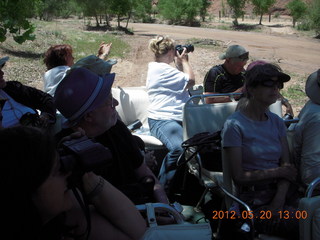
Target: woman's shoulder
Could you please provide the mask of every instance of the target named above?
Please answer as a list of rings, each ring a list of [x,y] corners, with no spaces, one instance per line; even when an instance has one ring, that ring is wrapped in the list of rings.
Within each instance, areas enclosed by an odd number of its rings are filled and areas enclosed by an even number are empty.
[[[282,131],[286,130],[285,122],[284,121],[281,117],[274,113],[270,111],[267,111],[266,113],[268,117],[268,119],[269,119],[271,120],[267,122],[272,125],[268,125],[271,127],[275,126],[278,130]]]
[[[45,73],[45,77],[47,75],[55,75],[63,73],[65,73],[71,68],[68,66],[58,66],[53,68],[49,70],[48,69]]]
[[[280,122],[283,123],[283,119],[275,113],[274,113],[269,110],[266,112],[266,114],[268,117],[270,119],[274,121]]]
[[[243,114],[239,111],[237,111],[233,113],[226,119],[225,123],[225,127],[226,125],[231,126],[238,125],[242,125],[243,119],[244,121],[244,117]]]
[[[53,68],[45,72],[44,77],[45,84],[51,86],[49,85],[54,85],[59,83],[64,77],[69,69],[71,68],[67,66],[59,66],[54,68]]]
[[[242,111],[236,111],[232,113],[227,119],[227,121],[233,121],[238,120],[243,118],[245,116],[240,112]]]
[[[166,63],[162,62],[149,62],[148,67],[150,69],[171,69],[174,68],[170,65]]]
[[[310,100],[304,105],[304,106],[300,112],[299,117],[300,119],[305,118],[315,118],[319,119],[320,115],[320,105],[315,103]]]

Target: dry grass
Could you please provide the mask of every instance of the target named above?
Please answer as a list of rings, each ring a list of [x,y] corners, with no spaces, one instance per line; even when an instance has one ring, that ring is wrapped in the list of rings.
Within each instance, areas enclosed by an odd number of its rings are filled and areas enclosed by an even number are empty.
[[[5,42],[0,45],[0,56],[9,56],[11,60],[6,64],[5,73],[5,78],[7,81],[12,80],[16,80],[37,88],[42,89],[42,79],[46,68],[43,62],[43,55],[50,46],[58,44],[70,44],[73,48],[74,56],[76,61],[85,56],[96,54],[100,43],[103,41],[108,42],[113,42],[113,49],[110,57],[117,57],[122,58],[125,52],[129,51],[129,45],[117,37],[112,34],[107,33],[103,31],[87,31],[85,26],[81,20],[73,19],[64,20],[60,19],[52,22],[48,22],[33,20],[33,22],[36,26],[36,40],[32,41],[28,41],[20,45],[12,40],[9,36]]]

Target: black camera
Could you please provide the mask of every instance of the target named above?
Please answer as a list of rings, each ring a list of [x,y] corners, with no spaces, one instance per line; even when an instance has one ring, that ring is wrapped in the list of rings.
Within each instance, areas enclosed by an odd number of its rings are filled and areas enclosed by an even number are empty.
[[[185,47],[186,49],[186,51],[187,53],[195,51],[194,50],[194,46],[190,44],[186,44],[188,45],[176,45],[175,50],[179,52],[179,54],[183,54],[182,53]]]
[[[137,119],[138,120],[136,120],[132,123],[127,126],[128,129],[132,132],[140,128],[142,125],[141,121]]]
[[[85,172],[89,172],[101,167],[107,167],[111,165],[112,161],[112,155],[110,150],[101,144],[94,141],[90,139],[85,136],[82,137],[63,142],[59,150],[61,169],[62,172],[72,172],[71,178],[76,178],[76,180],[79,180]]]
[[[293,119],[293,116],[291,114],[287,113],[283,116],[284,121],[285,120],[289,120]]]
[[[21,125],[26,126],[40,127],[41,128],[42,126],[40,118],[38,114],[37,113],[33,114],[33,113],[28,112],[21,116],[21,117],[19,121]]]

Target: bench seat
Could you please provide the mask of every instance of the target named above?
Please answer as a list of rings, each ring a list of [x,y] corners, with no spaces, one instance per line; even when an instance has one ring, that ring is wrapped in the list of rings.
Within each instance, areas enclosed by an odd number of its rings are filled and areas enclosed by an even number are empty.
[[[140,120],[143,126],[131,133],[138,136],[143,140],[145,144],[147,149],[161,149],[165,148],[161,141],[154,137],[150,135],[149,127],[147,119],[147,110],[149,103],[147,91],[145,85],[140,87],[127,87],[123,88],[119,87],[116,88],[112,88],[112,92],[113,96],[119,103],[116,109],[122,121],[127,125],[132,123],[137,120]]]

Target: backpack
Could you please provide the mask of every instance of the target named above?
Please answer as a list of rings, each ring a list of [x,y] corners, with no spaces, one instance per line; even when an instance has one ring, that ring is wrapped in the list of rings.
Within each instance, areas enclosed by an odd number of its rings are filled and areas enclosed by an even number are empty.
[[[184,148],[184,153],[180,157],[178,161],[178,166],[185,164],[189,161],[193,159],[198,153],[201,159],[201,162],[198,162],[202,167],[210,171],[222,171],[221,143],[221,131],[217,131],[212,133],[210,132],[203,132],[196,134],[192,137],[183,142],[181,146]],[[184,159],[181,157],[184,156]]]

